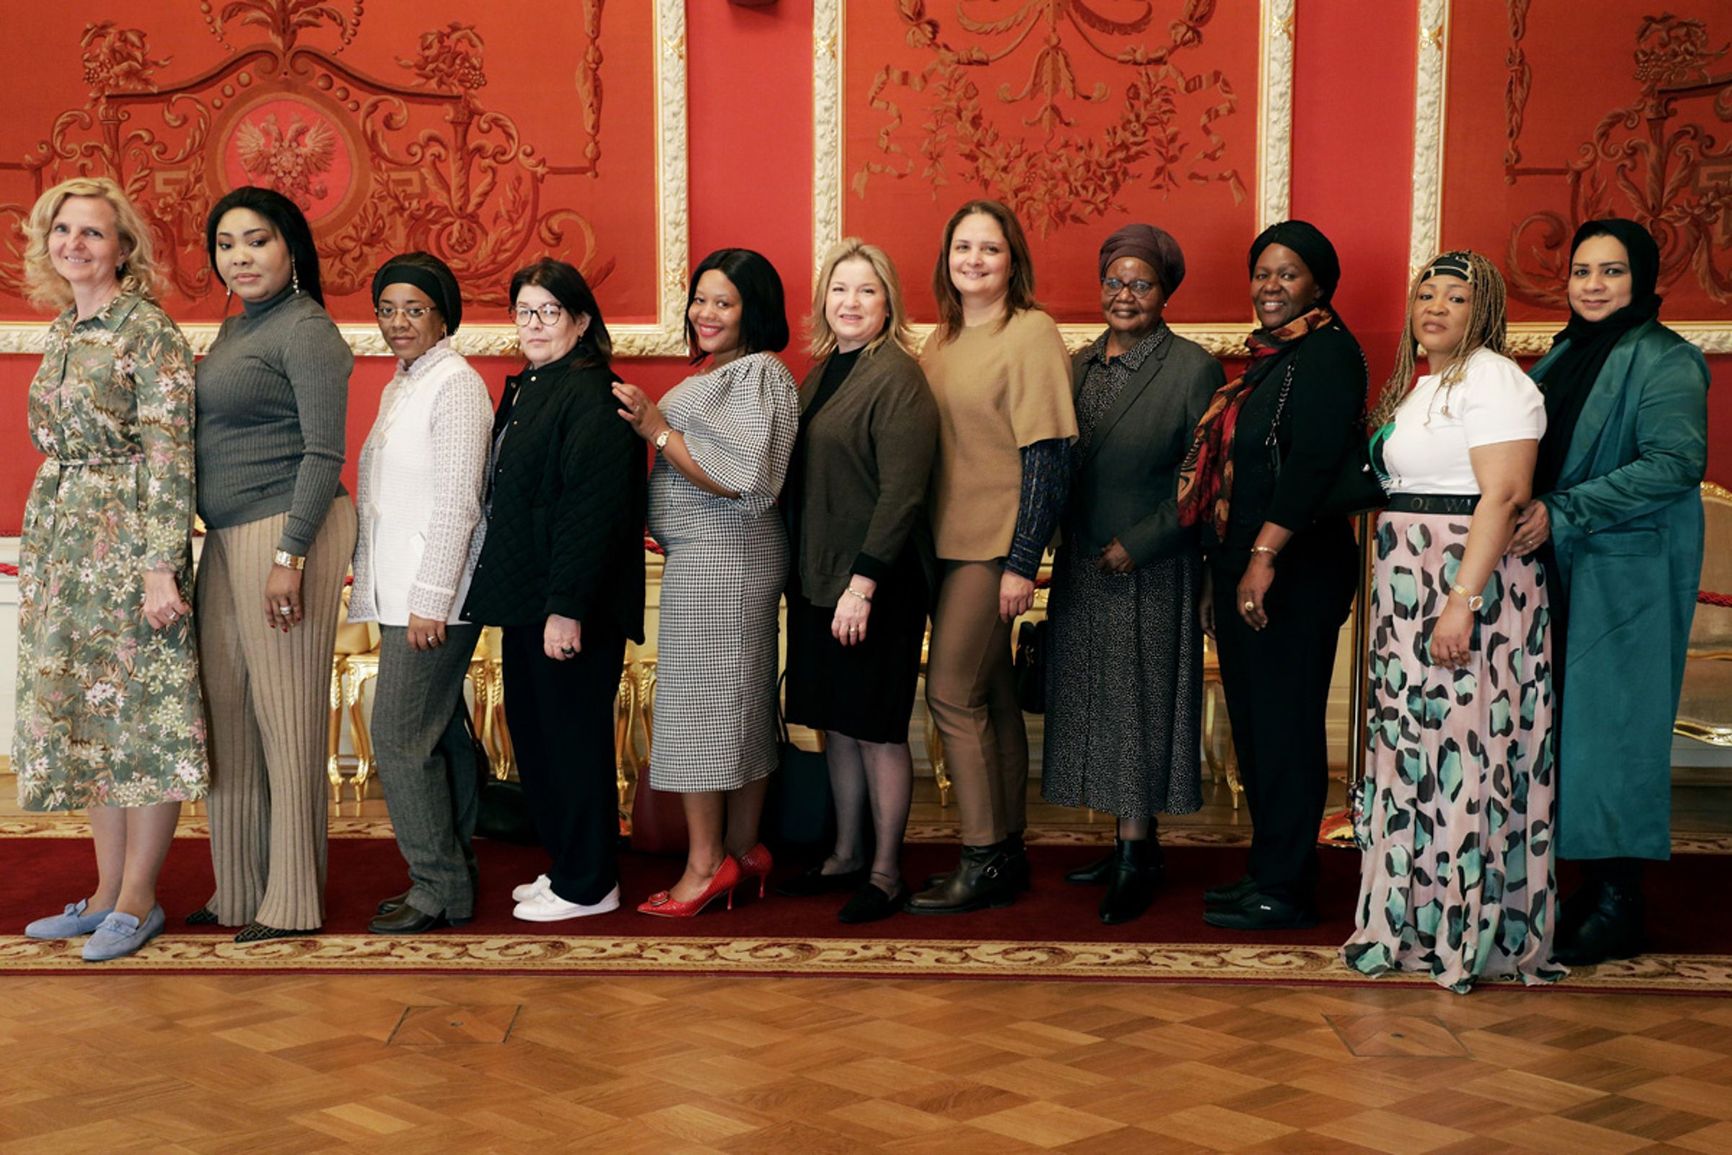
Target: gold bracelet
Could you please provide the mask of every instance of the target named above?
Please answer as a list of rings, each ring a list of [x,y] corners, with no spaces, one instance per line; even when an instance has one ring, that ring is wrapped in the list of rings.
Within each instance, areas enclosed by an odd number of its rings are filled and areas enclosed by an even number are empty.
[[[1278,556],[1279,550],[1275,548],[1261,545],[1253,545],[1250,550],[1251,555],[1262,554],[1267,554],[1273,559]]]
[[[274,555],[274,564],[283,567],[298,571],[304,570],[306,560],[304,556],[291,554],[285,550],[277,549]]]
[[[844,588],[844,593],[855,597],[860,600],[869,604],[872,600],[872,596],[862,592],[850,586]]]

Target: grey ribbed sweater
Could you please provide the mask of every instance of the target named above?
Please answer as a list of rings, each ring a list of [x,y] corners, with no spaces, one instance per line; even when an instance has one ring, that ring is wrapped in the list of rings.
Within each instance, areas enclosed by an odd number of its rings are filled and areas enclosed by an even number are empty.
[[[305,556],[335,495],[343,491],[339,475],[345,459],[347,387],[354,356],[324,308],[308,296],[288,290],[268,302],[246,304],[243,314],[225,320],[209,352],[197,366],[197,493],[199,513],[209,528],[227,528],[289,511],[279,548]]]

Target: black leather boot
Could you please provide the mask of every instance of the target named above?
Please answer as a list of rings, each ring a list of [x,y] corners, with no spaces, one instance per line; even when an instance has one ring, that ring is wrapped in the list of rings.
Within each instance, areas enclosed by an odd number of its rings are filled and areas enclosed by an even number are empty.
[[[1557,928],[1554,938],[1554,953],[1572,948],[1578,934],[1590,915],[1598,905],[1602,884],[1599,880],[1590,877],[1575,891],[1559,902]]]
[[[1099,885],[1108,883],[1112,878],[1118,859],[1119,852],[1116,847],[1100,858],[1065,874],[1064,881],[1074,885]]]
[[[1152,839],[1119,840],[1116,845],[1112,872],[1108,881],[1108,890],[1099,907],[1099,918],[1105,924],[1114,925],[1135,919],[1148,909],[1164,877],[1164,865],[1160,845]]]
[[[1014,891],[1006,872],[1005,842],[977,847],[963,846],[960,866],[935,885],[910,898],[906,908],[911,914],[956,914],[1009,905],[1014,901]]]
[[[1554,960],[1566,966],[1592,966],[1611,959],[1627,959],[1642,953],[1644,902],[1639,886],[1606,882],[1601,884],[1597,902],[1568,944],[1554,948]]]

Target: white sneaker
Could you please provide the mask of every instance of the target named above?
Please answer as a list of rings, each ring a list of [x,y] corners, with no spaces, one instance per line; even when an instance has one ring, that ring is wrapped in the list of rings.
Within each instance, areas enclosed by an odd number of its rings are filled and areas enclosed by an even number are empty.
[[[541,922],[558,921],[608,913],[617,910],[620,904],[620,892],[617,884],[610,892],[596,903],[587,905],[569,902],[559,897],[549,889],[543,889],[517,904],[513,912],[514,917],[521,920]]]
[[[550,880],[548,875],[540,874],[533,882],[519,885],[513,889],[511,897],[515,903],[521,903],[550,887]]]

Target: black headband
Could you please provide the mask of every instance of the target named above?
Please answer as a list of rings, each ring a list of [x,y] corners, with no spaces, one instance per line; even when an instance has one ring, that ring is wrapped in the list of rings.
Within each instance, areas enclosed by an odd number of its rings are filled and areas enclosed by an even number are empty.
[[[455,334],[461,321],[462,306],[460,291],[454,276],[445,268],[443,277],[439,271],[417,262],[393,259],[380,268],[373,279],[372,298],[376,307],[385,287],[395,283],[404,283],[419,289],[434,303],[446,325],[447,334]]]
[[[1428,280],[1437,275],[1448,275],[1462,280],[1471,285],[1474,280],[1468,252],[1458,250],[1440,254],[1427,266],[1421,277],[1421,281]]]

